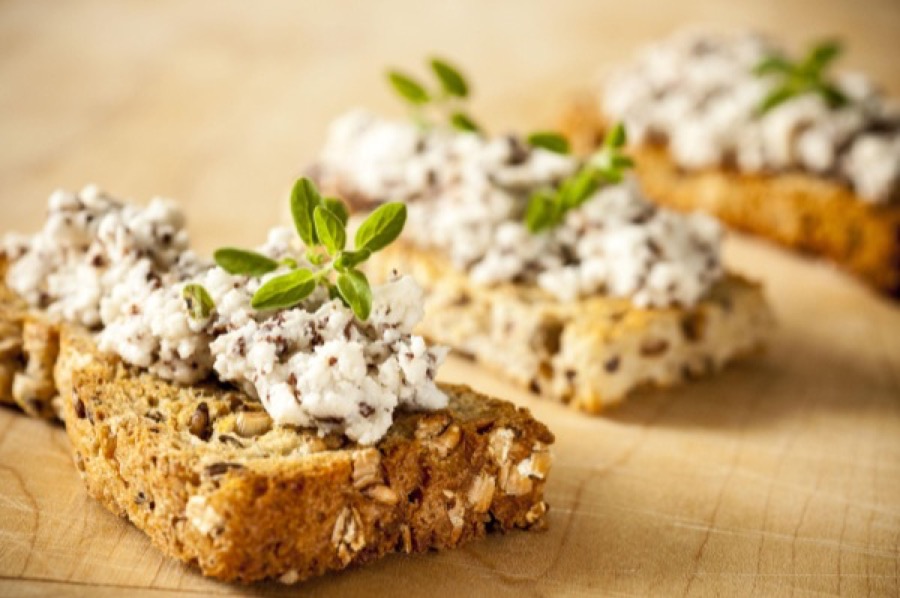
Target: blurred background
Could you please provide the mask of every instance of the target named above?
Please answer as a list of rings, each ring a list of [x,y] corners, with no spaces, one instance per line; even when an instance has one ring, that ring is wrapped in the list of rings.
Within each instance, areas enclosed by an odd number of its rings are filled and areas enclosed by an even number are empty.
[[[360,105],[399,115],[403,109],[384,85],[384,70],[389,65],[420,73],[429,54],[441,54],[462,67],[475,86],[472,110],[493,131],[549,125],[566,96],[595,82],[598,76],[648,42],[685,25],[760,29],[777,35],[796,48],[822,36],[840,35],[848,44],[840,67],[862,68],[895,94],[900,93],[900,72],[897,55],[900,32],[900,0],[744,0],[599,1],[595,0],[425,2],[410,0],[376,2],[214,1],[6,1],[0,2],[0,231],[34,229],[42,219],[46,198],[55,187],[78,188],[92,181],[113,193],[143,202],[155,194],[176,198],[185,204],[199,248],[207,251],[225,240],[240,245],[254,245],[281,216],[284,192],[321,146],[328,121],[349,107]]]

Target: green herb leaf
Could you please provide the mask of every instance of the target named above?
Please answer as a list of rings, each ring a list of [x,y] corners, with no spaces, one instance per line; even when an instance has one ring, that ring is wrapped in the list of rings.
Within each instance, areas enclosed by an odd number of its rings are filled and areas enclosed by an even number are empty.
[[[554,225],[556,220],[556,205],[555,196],[553,192],[549,190],[538,190],[530,197],[525,216],[526,226],[531,233],[538,233]]]
[[[364,248],[373,252],[381,250],[399,237],[405,224],[407,213],[405,204],[398,202],[390,202],[382,205],[372,212],[360,226],[355,237],[355,245],[358,250]]]
[[[364,248],[354,251],[344,251],[339,254],[334,263],[335,269],[339,271],[343,271],[351,269],[364,262],[371,256],[372,252],[368,248]]]
[[[191,317],[198,320],[202,320],[208,318],[215,307],[213,300],[206,289],[201,285],[196,283],[192,283],[184,286],[182,290],[182,296],[185,301],[187,310]]]
[[[457,130],[476,133],[480,131],[479,127],[466,113],[457,111],[452,114],[450,120],[451,125]]]
[[[795,94],[794,90],[788,86],[782,86],[775,88],[769,92],[763,100],[759,107],[758,112],[761,116],[793,97]]]
[[[819,43],[812,48],[804,61],[804,65],[808,72],[814,72],[819,73],[842,54],[843,50],[842,44],[836,40],[828,40]]]
[[[779,56],[769,56],[754,67],[754,73],[759,76],[771,75],[779,77],[781,81],[763,99],[757,109],[758,115],[763,115],[779,105],[795,97],[811,93],[819,95],[832,109],[846,105],[850,101],[840,90],[838,86],[827,80],[825,73],[827,68],[844,50],[838,41],[826,41],[813,46],[801,62],[796,63]]]
[[[318,239],[314,224],[313,215],[316,207],[322,203],[321,197],[313,182],[304,176],[296,182],[291,193],[290,204],[291,212],[296,230],[301,239],[307,247],[311,247],[317,243]]]
[[[259,288],[251,299],[251,306],[258,310],[268,310],[292,307],[310,295],[316,287],[316,277],[309,269],[299,269],[286,274],[270,279]]]
[[[468,86],[466,81],[462,74],[455,68],[446,62],[440,59],[435,58],[430,61],[430,65],[433,71],[439,80],[442,88],[447,95],[463,98],[467,97],[468,93]]]
[[[357,270],[351,270],[338,276],[336,284],[339,293],[360,320],[365,321],[369,317],[372,306],[372,295],[370,286],[364,274]]]
[[[599,186],[596,174],[592,169],[587,168],[580,171],[572,178],[568,179],[563,185],[560,190],[560,197],[559,201],[564,209],[568,210],[579,206],[592,196]]]
[[[260,276],[278,268],[278,262],[256,252],[234,248],[227,247],[217,250],[214,254],[214,259],[216,264],[231,274],[237,275],[256,276]]]
[[[608,148],[617,149],[624,147],[627,142],[627,137],[625,128],[623,122],[617,122],[613,127],[606,135],[603,145]]]
[[[415,105],[422,105],[430,102],[430,97],[424,87],[410,77],[397,71],[388,71],[388,77],[389,81],[394,89],[402,98]]]
[[[344,226],[339,217],[323,206],[317,206],[314,211],[314,219],[316,234],[330,255],[334,255],[343,250],[346,243],[346,234]]]
[[[330,211],[339,218],[342,224],[346,227],[349,220],[349,211],[345,203],[341,199],[329,197],[323,200],[323,205]]]
[[[531,134],[527,137],[527,141],[531,146],[544,149],[555,153],[564,154],[568,154],[570,150],[570,146],[568,140],[563,136],[554,132],[536,132]]]
[[[849,101],[847,97],[835,87],[827,84],[819,84],[817,87],[817,91],[831,108],[838,108],[846,105]]]
[[[772,56],[765,58],[754,67],[753,71],[757,76],[761,76],[769,74],[786,74],[791,72],[793,67],[786,59],[780,56]]]

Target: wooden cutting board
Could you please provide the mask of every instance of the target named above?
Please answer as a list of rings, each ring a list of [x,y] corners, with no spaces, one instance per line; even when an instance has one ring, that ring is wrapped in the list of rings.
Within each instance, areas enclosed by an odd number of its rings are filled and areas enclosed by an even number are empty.
[[[490,537],[453,552],[391,557],[371,566],[319,579],[295,589],[263,584],[248,588],[215,583],[162,556],[131,525],[109,514],[86,496],[71,463],[64,430],[0,409],[0,596],[66,596],[277,595],[307,591],[315,595],[601,595],[899,595],[900,575],[900,309],[828,267],[740,237],[727,242],[728,265],[764,282],[779,321],[766,353],[711,378],[668,392],[645,392],[602,417],[587,417],[521,392],[467,362],[452,359],[441,376],[529,406],[558,436],[548,490],[550,531]],[[257,242],[282,216],[284,191],[321,142],[327,120],[356,103],[391,109],[379,75],[385,63],[416,69],[420,57],[435,49],[468,65],[479,92],[474,108],[482,121],[505,127],[540,122],[554,112],[547,93],[561,97],[595,71],[678,24],[698,21],[751,24],[802,39],[839,31],[850,41],[849,64],[864,65],[896,93],[900,91],[896,49],[900,10],[894,0],[848,3],[768,0],[737,4],[687,0],[663,4],[590,2],[444,3],[427,7],[410,0],[393,0],[385,5],[331,3],[296,9],[293,3],[65,3],[6,2],[0,7],[0,232],[37,227],[50,189],[93,181],[142,200],[157,192],[183,200],[201,249]]]

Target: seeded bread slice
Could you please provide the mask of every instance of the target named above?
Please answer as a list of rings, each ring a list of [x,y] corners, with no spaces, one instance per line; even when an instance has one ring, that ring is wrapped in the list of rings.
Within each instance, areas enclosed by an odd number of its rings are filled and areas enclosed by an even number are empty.
[[[548,447],[554,436],[525,409],[479,395],[464,386],[442,386],[451,399],[448,409],[429,413],[398,413],[386,437],[374,447],[360,447],[337,435],[319,437],[315,432],[289,427],[274,427],[260,405],[238,392],[211,385],[180,387],[137,371],[97,351],[87,336],[64,328],[56,371],[76,465],[90,493],[115,514],[129,518],[165,553],[199,567],[203,574],[230,581],[250,582],[273,577],[287,583],[366,562],[389,553],[451,548],[492,531],[542,527],[547,507],[541,498],[550,462]]]
[[[700,210],[710,213],[734,228],[765,237],[784,246],[829,259],[877,289],[894,297],[900,297],[900,204],[872,205],[859,198],[846,186],[838,182],[799,172],[764,174],[749,174],[722,168],[687,171],[679,167],[661,144],[646,144],[632,149],[638,174],[647,196],[658,203],[684,211]],[[579,150],[588,151],[600,143],[606,123],[594,99],[588,97],[573,101],[563,116],[562,128]]]
[[[442,254],[405,243],[397,243],[370,259],[370,275],[377,280],[387,278],[394,267],[412,275],[426,290],[426,314],[417,331],[437,343],[448,345],[538,393],[588,412],[599,412],[603,407],[620,402],[630,393],[641,386],[667,387],[718,369],[730,361],[758,349],[773,320],[759,287],[736,276],[726,276],[696,308],[638,309],[627,299],[598,296],[572,302],[561,302],[538,287],[513,284],[488,287],[475,285]]]
[[[59,405],[53,377],[53,368],[59,349],[57,327],[38,314],[28,310],[26,304],[10,289],[4,284],[7,266],[5,259],[0,254],[0,403],[15,405],[31,416],[52,419],[59,416]]]

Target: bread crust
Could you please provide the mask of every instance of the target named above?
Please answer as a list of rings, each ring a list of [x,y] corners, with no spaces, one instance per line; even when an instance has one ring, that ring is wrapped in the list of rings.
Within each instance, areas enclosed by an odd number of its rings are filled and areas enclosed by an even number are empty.
[[[644,144],[631,149],[637,165],[636,170],[647,197],[660,204],[684,211],[702,210],[715,216],[734,228],[767,238],[786,247],[831,260],[878,290],[896,298],[900,297],[900,204],[875,205],[858,198],[846,184],[801,172],[750,174],[727,168],[716,168],[688,171],[679,167],[664,146],[657,144]],[[607,122],[593,97],[585,96],[572,101],[562,116],[561,127],[579,151],[588,152],[601,141]]]
[[[528,389],[592,414],[620,401],[641,386],[668,387],[718,369],[731,360],[758,350],[773,322],[759,286],[735,276],[725,276],[695,308],[640,309],[626,299],[600,295],[564,303],[535,286],[504,284],[488,287],[474,284],[441,253],[398,241],[369,260],[370,274],[376,280],[387,279],[395,268],[414,277],[427,289],[426,314],[417,331],[434,342],[445,344],[503,374]]]
[[[58,328],[50,321],[38,314],[29,311],[25,303],[4,283],[7,269],[7,261],[0,254],[0,403],[17,406],[30,416],[48,419],[59,418],[59,405],[56,400],[57,394],[53,378],[53,369],[59,350]]]
[[[73,329],[63,329],[56,373],[75,461],[90,494],[112,512],[129,519],[165,553],[199,567],[203,574],[228,581],[250,582],[273,578],[289,583],[372,560],[389,553],[451,548],[495,530],[541,528],[547,508],[542,499],[553,435],[525,409],[479,395],[464,386],[441,386],[451,399],[448,409],[429,413],[398,412],[387,436],[374,447],[356,446],[337,434],[319,438],[315,431],[275,426],[241,427],[241,418],[268,419],[260,405],[238,392],[213,384],[182,388],[125,366],[119,360],[98,352],[89,337]]]

